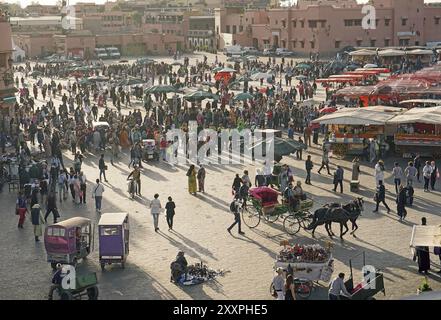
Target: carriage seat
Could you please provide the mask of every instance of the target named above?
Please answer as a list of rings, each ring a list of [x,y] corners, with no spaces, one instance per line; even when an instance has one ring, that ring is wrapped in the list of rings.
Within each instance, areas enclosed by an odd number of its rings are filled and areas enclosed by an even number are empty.
[[[263,207],[270,207],[275,206],[279,204],[278,199],[278,193],[272,189],[270,188],[264,187],[260,187],[262,188],[255,188],[259,190],[251,190],[251,195],[256,199],[260,200]]]

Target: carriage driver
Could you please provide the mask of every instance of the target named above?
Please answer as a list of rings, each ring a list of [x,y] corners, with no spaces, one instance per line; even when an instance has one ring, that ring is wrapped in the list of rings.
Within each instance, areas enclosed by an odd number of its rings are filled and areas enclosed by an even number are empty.
[[[285,199],[285,203],[286,201],[288,203],[291,210],[295,210],[299,203],[299,201],[296,197],[294,192],[293,185],[292,183],[289,183],[287,188],[284,190],[283,195]]]

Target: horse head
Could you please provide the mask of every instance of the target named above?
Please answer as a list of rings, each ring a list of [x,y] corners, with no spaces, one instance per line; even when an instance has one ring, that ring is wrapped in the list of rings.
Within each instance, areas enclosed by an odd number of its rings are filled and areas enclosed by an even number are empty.
[[[360,211],[361,212],[365,211],[364,210],[364,201],[362,197],[357,197],[354,201],[354,203]]]

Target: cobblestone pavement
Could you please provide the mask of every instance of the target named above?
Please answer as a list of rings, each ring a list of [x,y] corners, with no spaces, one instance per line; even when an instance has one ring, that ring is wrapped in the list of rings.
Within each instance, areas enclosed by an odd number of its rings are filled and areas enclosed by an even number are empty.
[[[283,239],[299,243],[318,243],[325,245],[329,240],[333,246],[332,252],[335,259],[335,273],[342,272],[349,274],[349,258],[365,251],[368,264],[384,269],[386,296],[379,294],[376,298],[395,299],[415,293],[423,278],[417,272],[417,265],[412,260],[409,244],[412,228],[424,215],[428,220],[428,224],[440,224],[440,191],[423,193],[421,184],[417,186],[414,206],[408,210],[407,222],[400,223],[394,210],[390,215],[383,211],[378,214],[372,213],[374,184],[372,164],[362,163],[361,188],[359,194],[349,193],[349,181],[351,166],[350,161],[331,159],[331,171],[338,162],[345,170],[344,195],[332,192],[332,177],[326,174],[318,175],[317,171],[321,156],[320,146],[314,146],[306,152],[312,155],[315,166],[312,177],[312,186],[305,185],[304,190],[314,198],[315,208],[332,201],[346,202],[360,195],[366,200],[365,211],[358,221],[359,227],[356,238],[347,234],[343,242],[338,239],[329,239],[323,226],[317,229],[315,240],[304,230],[294,237],[286,235],[280,221],[273,224],[261,223],[254,231],[243,225],[245,236],[238,236],[236,228],[231,236],[225,229],[234,221],[228,207],[231,200],[231,186],[234,175],[248,169],[253,179],[256,167],[252,165],[207,166],[206,193],[193,196],[187,192],[186,166],[171,166],[163,162],[146,164],[142,172],[142,198],[130,200],[126,191],[126,178],[129,173],[127,152],[114,166],[109,165],[103,203],[103,212],[129,212],[131,226],[130,253],[125,270],[114,264],[101,273],[98,261],[97,244],[95,240],[95,251],[79,265],[78,272],[87,271],[97,272],[101,299],[271,299],[268,288],[273,275],[274,260]],[[15,192],[8,192],[7,184],[0,196],[2,223],[0,227],[0,255],[2,259],[0,266],[0,299],[45,299],[50,283],[51,269],[46,260],[43,241],[35,244],[29,217],[22,231],[17,229],[17,218],[14,214]],[[211,267],[232,271],[214,281],[191,287],[182,288],[170,283],[170,264],[179,250],[185,251],[189,263],[202,261]],[[164,214],[160,218],[160,232],[155,234],[148,204],[155,193],[159,193],[162,204],[170,194],[176,203],[175,232],[167,231]],[[78,206],[73,204],[70,198],[58,206],[63,219],[78,216],[89,217],[97,224],[99,217],[95,212],[89,182],[87,204]],[[90,183],[98,177],[98,159],[96,155],[86,154],[83,170]],[[305,177],[304,161],[298,161],[292,157],[286,157],[281,161],[293,167],[296,179],[303,181]],[[393,179],[387,176],[387,202],[395,210]],[[325,300],[327,284],[320,283],[311,298]],[[428,276],[433,289],[441,290],[441,278],[434,272]],[[361,258],[354,262],[355,272],[354,277],[361,278]],[[439,259],[432,254],[433,271],[439,271]],[[73,159],[71,153],[67,151],[63,154],[68,167]],[[394,159],[386,159],[386,168],[391,171]]]

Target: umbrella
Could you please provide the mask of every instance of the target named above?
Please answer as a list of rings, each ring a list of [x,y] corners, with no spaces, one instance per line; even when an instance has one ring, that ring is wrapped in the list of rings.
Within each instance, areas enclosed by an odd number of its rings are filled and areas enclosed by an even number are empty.
[[[137,78],[129,78],[121,81],[116,85],[121,86],[130,86],[145,83],[145,81],[141,79]]]
[[[249,100],[254,98],[254,96],[248,93],[240,93],[234,97],[233,100],[236,101],[244,101]]]
[[[106,82],[110,80],[106,77],[102,76],[91,76],[93,77],[89,77],[88,80],[92,82]]]
[[[218,100],[219,98],[219,96],[209,92],[203,91],[199,90],[201,91],[196,91],[183,96],[184,99],[188,101],[201,101],[207,99],[211,99]]]
[[[375,64],[367,64],[362,67],[366,69],[369,68],[376,68],[379,66]]]
[[[284,156],[289,155],[299,150],[304,150],[308,147],[303,143],[301,143],[295,140],[289,139],[290,140],[277,137],[274,137],[274,139],[270,139],[264,140],[254,145],[251,149],[260,148],[265,154],[266,147],[266,143],[273,143],[274,157],[275,159]]]
[[[129,61],[125,59],[121,60],[120,59],[119,63],[128,63]]]
[[[79,83],[81,85],[87,85],[91,83],[91,81],[86,78],[84,78],[80,80]]]
[[[241,85],[239,81],[234,81],[230,83],[227,85],[231,88],[235,86],[240,86]]]
[[[307,78],[307,77],[303,75],[300,75],[295,78],[298,80],[306,80]]]
[[[228,73],[235,72],[233,73],[238,72],[234,69],[230,68],[226,67],[227,68],[224,68],[218,71],[219,72],[226,72]]]
[[[223,69],[222,67],[216,67],[211,70],[215,73],[216,73]]]
[[[136,60],[136,63],[139,64],[152,64],[156,62],[155,60],[148,58],[140,58]]]
[[[179,91],[176,87],[169,85],[155,85],[157,86],[153,86],[147,89],[146,92],[147,93],[151,94],[152,93],[162,93],[179,92]]]
[[[237,81],[242,82],[251,80],[251,78],[247,76],[242,76],[238,78]]]
[[[311,66],[309,64],[303,63],[301,63],[296,66],[294,67],[297,69],[311,69]]]
[[[337,111],[337,108],[328,106],[329,107],[327,107],[320,109],[320,111],[318,112],[325,114],[333,113],[333,112]]]
[[[267,79],[272,78],[272,74],[260,72],[259,72],[252,74],[250,78],[253,80]]]
[[[227,72],[219,72],[214,76],[215,80],[219,81],[223,80],[221,81],[227,81],[231,78],[231,74]]]

